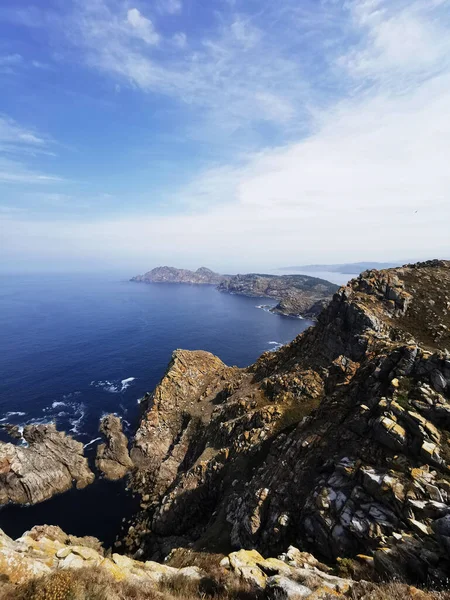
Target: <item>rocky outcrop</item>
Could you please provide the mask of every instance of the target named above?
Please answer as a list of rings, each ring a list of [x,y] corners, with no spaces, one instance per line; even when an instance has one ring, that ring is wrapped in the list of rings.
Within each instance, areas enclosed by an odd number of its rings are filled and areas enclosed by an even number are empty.
[[[121,479],[133,468],[133,463],[129,455],[128,448],[128,441],[122,430],[122,423],[120,418],[112,414],[104,417],[101,421],[99,430],[106,437],[106,443],[101,444],[97,447],[96,464],[97,468],[103,473],[106,478],[113,481]]]
[[[75,538],[66,534],[56,526],[33,527],[15,541],[0,531],[0,596],[6,599],[41,600],[45,598],[110,598],[117,600],[128,598],[149,598],[161,600],[214,597],[219,599],[244,598],[259,600],[328,600],[332,599],[351,600],[370,600],[384,598],[404,598],[408,600],[434,600],[446,597],[445,594],[428,594],[408,585],[383,586],[360,579],[356,580],[344,574],[347,565],[341,565],[334,571],[309,554],[291,546],[277,558],[265,558],[256,550],[242,550],[230,553],[226,556],[200,554],[182,549],[174,550],[164,564],[151,561],[136,560],[122,554],[105,552],[96,538]],[[361,556],[359,561],[368,576],[372,571],[367,557]],[[200,561],[202,567],[193,564],[173,566],[187,559],[194,563]]]
[[[450,572],[448,516],[450,512],[450,355],[445,349],[450,346],[450,262],[432,261],[387,271],[369,271],[339,290],[318,320],[318,324],[275,353],[266,353],[249,369],[229,368],[209,353],[177,351],[167,373],[148,401],[132,453],[138,468],[133,481],[145,504],[124,541],[128,549],[143,556],[161,556],[183,541],[204,549],[253,548],[266,556],[275,556],[291,544],[333,560],[361,555],[381,574],[401,574],[405,579],[436,582],[446,580]]]
[[[257,552],[243,550],[231,553],[216,564],[211,557],[210,573],[196,566],[176,567],[151,561],[141,561],[116,553],[106,556],[99,542],[93,538],[75,538],[66,534],[56,526],[34,527],[16,540],[12,540],[0,530],[0,571],[2,578],[0,593],[6,580],[12,592],[19,586],[46,576],[63,572],[75,572],[71,580],[77,580],[77,570],[92,567],[110,577],[112,581],[151,584],[153,593],[151,597],[172,598],[167,594],[158,596],[158,588],[165,585],[166,591],[171,581],[184,581],[194,589],[193,584],[198,588],[198,597],[216,597],[218,591],[239,585],[245,585],[245,597],[273,599],[288,598],[308,598],[317,600],[331,594],[333,598],[348,598],[355,582],[347,578],[339,577],[309,554],[292,547],[279,557],[266,559]],[[68,589],[66,595],[45,595],[45,597],[73,597]],[[30,590],[33,598],[43,598],[43,594],[35,593],[32,586]],[[173,558],[169,557],[168,564],[176,558],[176,551]]]
[[[283,276],[252,274],[246,275],[237,275],[221,283],[218,287],[219,291],[248,296],[272,298],[280,302],[272,310],[272,312],[292,316],[302,316],[306,318],[315,318],[328,303],[331,299],[333,293],[338,290],[338,286],[325,280],[304,275],[287,275]]]
[[[202,267],[194,271],[165,266],[163,267],[158,267],[142,275],[138,275],[132,278],[131,281],[149,283],[174,283],[195,284],[218,285],[228,277],[214,272],[206,267]]]
[[[22,584],[34,578],[62,570],[71,570],[90,567],[97,567],[112,575],[115,580],[132,580],[136,578],[145,581],[156,583],[169,576],[182,576],[192,579],[200,579],[200,570],[195,567],[177,569],[169,566],[149,561],[145,562],[140,562],[123,555],[113,553],[107,558],[99,541],[94,538],[78,538],[66,534],[58,527],[52,526],[34,527],[34,528],[16,540],[12,540],[0,529],[0,573],[3,579],[13,584]]]
[[[83,488],[94,481],[94,475],[89,468],[87,461],[83,454],[83,445],[64,433],[57,431],[53,424],[46,425],[27,425],[22,432],[27,447],[0,442],[0,505],[9,503],[24,504],[35,504],[48,499],[54,495],[69,490],[75,484],[78,489]]]

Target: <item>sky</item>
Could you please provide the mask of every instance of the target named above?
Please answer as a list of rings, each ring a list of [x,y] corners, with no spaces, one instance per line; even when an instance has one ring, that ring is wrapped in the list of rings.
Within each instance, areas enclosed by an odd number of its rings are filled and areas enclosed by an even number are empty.
[[[262,271],[295,264],[450,258],[450,0],[107,0],[0,0],[0,270],[62,271],[119,268],[133,274],[161,264],[190,268],[205,265],[223,272]]]

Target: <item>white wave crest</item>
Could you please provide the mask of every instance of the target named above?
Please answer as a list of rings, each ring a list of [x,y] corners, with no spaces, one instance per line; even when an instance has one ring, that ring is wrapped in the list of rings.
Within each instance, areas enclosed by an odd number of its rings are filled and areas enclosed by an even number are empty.
[[[60,406],[66,406],[68,405],[64,402],[60,401],[56,401],[52,403],[52,408],[56,408]]]
[[[130,377],[122,380],[110,381],[106,380],[104,381],[93,381],[89,384],[94,387],[100,388],[107,392],[112,393],[121,393],[125,391],[131,384],[135,379],[135,377]]]
[[[96,442],[101,440],[102,438],[100,437],[96,437],[98,438],[93,439],[89,442],[84,445],[83,448],[85,449]]]

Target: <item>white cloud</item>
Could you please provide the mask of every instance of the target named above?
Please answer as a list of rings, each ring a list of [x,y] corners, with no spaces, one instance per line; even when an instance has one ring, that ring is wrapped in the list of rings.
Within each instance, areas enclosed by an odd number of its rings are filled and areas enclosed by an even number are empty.
[[[364,76],[386,81],[396,88],[408,85],[412,78],[432,74],[450,66],[450,37],[448,33],[448,22],[435,10],[448,1],[433,2],[417,0],[406,5],[389,2],[385,0],[369,1],[356,0],[349,4],[355,27],[362,33],[362,42],[345,56],[341,58],[341,63],[348,68],[350,73],[357,77]]]
[[[193,126],[195,135],[217,140],[217,131],[211,136],[210,128],[213,123],[227,135],[239,129],[249,129],[265,121],[277,126],[291,120],[292,127],[301,128],[311,100],[311,89],[302,71],[302,64],[290,46],[298,42],[288,36],[284,39],[263,29],[261,25],[244,15],[234,13],[217,19],[216,28],[208,28],[203,35],[196,35],[187,46],[185,33],[172,33],[166,37],[154,28],[153,23],[135,8],[129,9],[126,15],[127,28],[123,26],[123,5],[113,0],[97,0],[93,3],[77,2],[77,10],[72,16],[72,25],[68,32],[69,38],[89,65],[115,78],[118,83],[139,88],[145,92],[163,94],[175,99],[192,111],[191,124],[196,117],[200,121]],[[262,25],[273,20],[273,14],[261,17]],[[164,52],[168,44],[179,51]],[[286,7],[296,6],[295,2],[289,0]],[[276,12],[276,7],[271,7],[271,12]]]
[[[2,158],[0,155],[0,183],[17,184],[47,184],[64,181],[60,177],[39,172],[30,168],[26,165],[19,161]]]
[[[45,70],[49,70],[52,68],[49,64],[41,62],[36,60],[32,60],[31,63],[32,66],[37,69]]]
[[[5,66],[16,65],[21,63],[23,59],[21,55],[19,54],[10,54],[8,55],[0,56],[0,66]]]
[[[45,145],[50,141],[35,132],[22,127],[13,120],[4,115],[0,115],[0,147],[6,144],[17,149],[21,149]]]
[[[175,15],[181,13],[182,9],[182,4],[181,0],[158,0],[157,4],[159,12],[163,14]]]
[[[174,34],[172,38],[173,42],[177,47],[181,48],[185,48],[187,43],[187,37],[185,33],[181,32]]]
[[[22,64],[23,60],[22,56],[19,54],[7,54],[9,55],[0,56],[0,74],[9,75],[15,73],[18,66]]]
[[[148,215],[105,218],[97,222],[34,223],[21,220],[16,226],[20,238],[31,239],[43,252],[50,242],[55,249],[55,256],[97,256],[115,263],[142,264],[142,256],[148,257],[149,267],[161,261],[192,265],[203,263],[206,255],[211,266],[225,270],[269,269],[295,262],[336,262],[360,259],[384,260],[413,257],[450,256],[448,236],[450,175],[446,162],[450,145],[450,77],[445,75],[428,82],[410,96],[389,97],[380,93],[374,98],[345,102],[323,117],[319,131],[307,139],[282,147],[270,149],[248,156],[243,163],[209,169],[175,192],[171,201],[182,201],[182,210],[166,216]]]
[[[136,36],[145,42],[150,45],[154,45],[158,43],[160,38],[159,34],[155,30],[151,20],[143,16],[137,8],[133,8],[127,11],[127,21],[131,26]]]
[[[0,115],[0,183],[22,183],[26,184],[37,183],[50,183],[58,181],[62,181],[62,179],[56,176],[43,173],[36,169],[29,166],[24,160],[39,155],[53,155],[48,146],[53,142],[49,137],[43,136],[36,131],[25,128],[12,119],[4,115]]]

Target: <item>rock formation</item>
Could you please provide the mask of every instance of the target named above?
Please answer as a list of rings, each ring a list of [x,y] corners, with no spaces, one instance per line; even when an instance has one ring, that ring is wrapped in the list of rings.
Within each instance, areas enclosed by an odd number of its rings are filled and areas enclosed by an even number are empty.
[[[446,348],[450,348],[450,261],[431,261],[392,270],[367,272],[340,289],[314,326],[277,352],[264,354],[250,369],[229,368],[208,352],[176,351],[167,372],[155,392],[147,397],[145,410],[131,454],[138,469],[133,476],[133,487],[141,493],[144,505],[124,541],[128,550],[143,556],[163,556],[173,547],[192,543],[195,548],[222,551],[252,547],[268,557],[281,553],[291,544],[331,560],[359,555],[380,574],[430,582],[446,581],[450,572],[450,356]]]
[[[164,266],[155,268],[147,273],[133,277],[130,281],[149,283],[176,283],[195,284],[218,285],[228,277],[221,275],[205,267],[201,267],[194,272],[186,269],[180,269]]]
[[[139,562],[122,555],[114,554],[110,557],[106,557],[103,548],[97,539],[90,537],[79,538],[68,535],[56,526],[35,527],[17,540],[12,540],[0,529],[0,574],[10,582],[14,584],[21,584],[35,577],[49,574],[60,569],[76,569],[90,567],[98,567],[103,569],[119,580],[138,578],[155,582],[168,575],[181,575],[199,578],[197,568],[178,569],[152,562]]]
[[[0,442],[0,505],[9,503],[24,504],[35,504],[48,499],[54,495],[69,490],[75,484],[78,489],[83,488],[94,481],[94,475],[89,468],[87,461],[83,454],[83,445],[64,433],[57,431],[53,424],[46,425],[27,425],[23,431],[23,439],[28,443],[26,447]]]
[[[338,576],[308,553],[303,553],[291,546],[280,558],[264,559],[258,552],[241,550],[224,557],[220,563],[215,565],[213,576],[197,566],[177,567],[152,561],[139,561],[117,553],[106,556],[99,542],[94,538],[75,538],[64,533],[58,526],[34,527],[16,540],[12,540],[0,530],[0,571],[2,578],[0,593],[2,592],[2,582],[8,581],[9,586],[19,586],[42,577],[63,572],[76,572],[67,581],[77,581],[77,570],[93,567],[111,577],[112,581],[151,584],[153,592],[151,598],[172,598],[168,594],[158,595],[158,585],[182,579],[198,585],[199,597],[204,597],[207,590],[218,590],[228,583],[241,582],[248,585],[246,597],[250,596],[249,589],[254,591],[253,598],[261,597],[261,592],[265,591],[265,599],[293,598],[324,598],[321,594],[329,593],[340,599],[356,585],[354,581]],[[31,588],[34,600],[38,598],[73,598],[68,585],[64,593],[43,595]],[[177,558],[175,552],[172,560]],[[124,596],[120,598],[141,596]]]
[[[250,274],[246,275],[237,275],[221,283],[218,287],[219,291],[249,296],[271,298],[280,301],[271,311],[290,316],[302,316],[306,318],[315,318],[328,303],[331,299],[333,293],[338,290],[338,286],[325,280],[304,275],[286,275],[282,276],[270,275]]]
[[[101,444],[97,447],[96,466],[104,475],[108,479],[113,481],[123,478],[133,467],[133,463],[130,458],[128,450],[128,441],[122,430],[122,423],[120,418],[112,414],[104,417],[101,421],[99,430],[106,437],[106,443]]]

